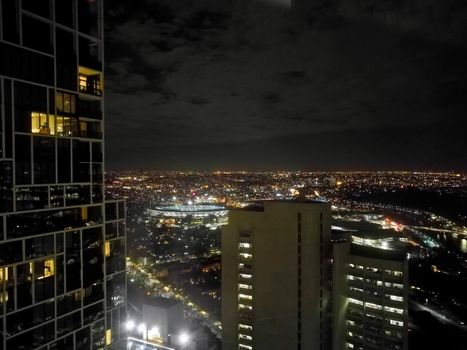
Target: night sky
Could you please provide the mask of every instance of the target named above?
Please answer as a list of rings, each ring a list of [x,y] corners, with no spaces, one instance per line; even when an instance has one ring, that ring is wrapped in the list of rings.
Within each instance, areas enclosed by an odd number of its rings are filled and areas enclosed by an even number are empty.
[[[467,170],[467,6],[463,0],[306,0],[293,6],[286,0],[107,0],[106,5],[106,129],[107,167],[111,169],[206,170],[270,170],[274,169],[341,170],[404,169]]]

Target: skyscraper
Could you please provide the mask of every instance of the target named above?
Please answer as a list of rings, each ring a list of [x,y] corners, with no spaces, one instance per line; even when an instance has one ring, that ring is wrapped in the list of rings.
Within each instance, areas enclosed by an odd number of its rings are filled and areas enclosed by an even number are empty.
[[[378,248],[374,246],[366,246],[348,242],[334,243],[333,294],[333,349],[337,350],[346,349],[382,349],[406,350],[408,346],[408,264],[405,251]]]
[[[266,201],[261,204],[230,212],[229,223],[222,231],[222,317],[223,349],[327,349],[329,342],[328,319],[330,250],[330,207],[328,203],[305,201]]]
[[[103,74],[103,21],[102,0],[0,0],[0,109],[1,113],[0,168],[0,349],[93,349],[113,347],[120,339],[120,325],[126,310],[125,243],[125,207],[122,201],[104,201],[103,108],[104,91]]]

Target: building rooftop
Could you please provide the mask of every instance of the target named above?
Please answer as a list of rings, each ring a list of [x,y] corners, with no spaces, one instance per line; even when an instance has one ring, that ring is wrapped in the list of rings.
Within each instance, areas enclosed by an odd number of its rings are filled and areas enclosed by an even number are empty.
[[[252,204],[237,210],[250,211],[264,211],[264,205],[267,203],[277,203],[298,204],[327,204],[328,202],[321,201],[317,200],[302,199],[298,198],[300,199],[278,199],[264,200],[253,203]]]
[[[173,299],[161,297],[147,297],[143,302],[143,304],[149,305],[165,309],[169,309],[174,307],[181,303],[180,301]]]
[[[350,247],[350,254],[370,258],[388,260],[403,262],[406,260],[407,255],[405,250],[401,249],[386,249],[363,245],[352,243]]]

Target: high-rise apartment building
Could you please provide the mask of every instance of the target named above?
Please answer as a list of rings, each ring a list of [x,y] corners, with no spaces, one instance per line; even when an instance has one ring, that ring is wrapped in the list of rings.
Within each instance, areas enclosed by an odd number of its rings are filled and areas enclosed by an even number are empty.
[[[408,328],[408,264],[405,252],[372,246],[368,246],[347,242],[333,244],[334,257],[333,276],[333,349],[337,350],[348,349],[362,350],[366,349],[385,350],[406,350],[408,346],[407,332]]]
[[[122,201],[104,201],[103,108],[104,87],[103,78],[103,21],[102,0],[0,0],[0,297],[0,349],[100,349],[113,347],[121,337],[120,326],[126,310],[125,243],[125,207]]]
[[[222,231],[222,334],[223,349],[249,350],[254,349],[327,349],[330,341],[328,327],[330,323],[328,310],[329,296],[330,239],[331,219],[330,207],[328,203],[305,201],[266,201],[260,204],[230,212],[229,223]]]

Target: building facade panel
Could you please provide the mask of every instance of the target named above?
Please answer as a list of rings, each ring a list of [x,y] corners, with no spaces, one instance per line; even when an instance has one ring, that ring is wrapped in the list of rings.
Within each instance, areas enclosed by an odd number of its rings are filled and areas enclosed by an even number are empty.
[[[102,0],[1,0],[0,5],[0,137],[0,349],[92,349],[109,348],[119,343],[121,336],[120,326],[126,313],[125,234],[125,203],[121,201],[104,202],[103,112],[104,93],[103,80]],[[117,229],[108,234],[107,227],[113,226]]]

